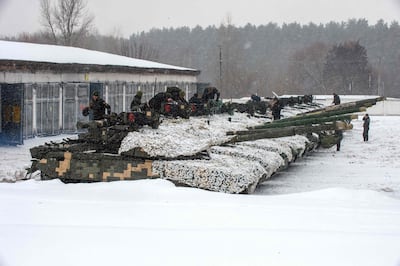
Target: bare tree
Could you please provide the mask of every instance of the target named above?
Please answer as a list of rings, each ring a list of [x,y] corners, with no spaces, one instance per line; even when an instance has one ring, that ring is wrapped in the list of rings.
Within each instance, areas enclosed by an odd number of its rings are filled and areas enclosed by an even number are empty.
[[[289,57],[288,76],[288,80],[291,91],[287,92],[294,93],[300,91],[311,94],[322,93],[328,93],[323,80],[323,75],[322,71],[325,63],[326,56],[329,50],[329,46],[327,44],[320,42],[316,42],[305,48],[296,51]]]
[[[128,40],[120,39],[121,47],[119,54],[126,56],[140,59],[151,60],[157,60],[159,56],[159,51],[152,47],[152,45],[148,42],[147,42],[141,38],[132,38],[132,37]]]
[[[41,0],[41,12],[42,24],[46,29],[46,34],[52,39],[54,43],[71,46],[78,45],[89,32],[93,25],[94,16],[88,14],[86,7],[87,4],[85,0],[58,0],[57,4],[51,7],[50,0]]]

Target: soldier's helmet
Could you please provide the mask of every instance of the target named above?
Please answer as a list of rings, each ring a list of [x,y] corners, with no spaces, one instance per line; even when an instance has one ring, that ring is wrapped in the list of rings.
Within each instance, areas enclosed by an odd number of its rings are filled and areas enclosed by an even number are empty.
[[[99,92],[98,91],[94,91],[92,95],[95,96],[99,96]]]
[[[142,91],[137,91],[136,95],[139,97],[142,97],[143,93]]]

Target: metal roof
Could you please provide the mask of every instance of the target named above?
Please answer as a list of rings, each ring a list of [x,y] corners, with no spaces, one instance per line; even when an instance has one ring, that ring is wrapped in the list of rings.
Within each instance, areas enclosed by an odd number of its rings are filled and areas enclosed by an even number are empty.
[[[157,70],[163,71],[168,70],[180,72],[193,72],[193,74],[199,74],[198,70],[194,69],[171,65],[145,60],[133,58],[97,51],[74,47],[51,45],[20,42],[4,41],[0,40],[0,62],[4,61],[8,62],[13,61],[19,61],[37,63],[62,64],[69,64],[106,66],[113,68],[121,68],[125,69],[130,68],[138,69]]]

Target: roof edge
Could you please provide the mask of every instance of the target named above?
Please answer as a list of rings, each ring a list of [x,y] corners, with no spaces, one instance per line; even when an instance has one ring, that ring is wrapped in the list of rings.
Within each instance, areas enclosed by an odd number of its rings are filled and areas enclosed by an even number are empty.
[[[55,63],[19,60],[8,60],[0,59],[0,72],[9,71],[25,71],[29,72],[34,73],[38,71],[50,71],[56,73],[82,73],[95,72],[106,73],[104,72],[113,73],[132,73],[149,74],[153,73],[160,74],[175,74],[186,75],[199,76],[201,70],[183,69],[155,68],[134,67],[130,66],[106,65],[85,64],[73,63]]]

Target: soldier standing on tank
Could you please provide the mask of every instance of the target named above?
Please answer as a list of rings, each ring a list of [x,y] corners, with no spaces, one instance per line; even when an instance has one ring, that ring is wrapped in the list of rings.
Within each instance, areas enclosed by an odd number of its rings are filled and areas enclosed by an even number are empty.
[[[204,105],[201,98],[199,97],[198,93],[194,93],[194,94],[189,100],[189,104],[190,104],[192,109],[193,115],[199,115],[203,114],[204,110]]]
[[[149,100],[148,105],[157,112],[162,112],[161,108],[163,103],[167,103],[170,98],[172,97],[170,93],[166,92],[159,92],[161,93],[157,93],[154,97]]]
[[[218,101],[220,97],[220,93],[217,88],[213,87],[206,87],[203,93],[202,99],[204,103],[208,103],[209,100],[213,100]]]
[[[281,117],[281,112],[282,108],[283,108],[280,100],[276,97],[274,97],[271,104],[271,108],[273,119],[274,120],[279,120]]]
[[[96,90],[92,95],[92,99],[88,107],[85,108],[83,113],[89,114],[89,110],[92,110],[93,114],[92,119],[95,120],[100,120],[104,119],[106,111],[107,109],[107,113],[110,114],[111,112],[111,108],[109,104],[105,102],[102,98],[99,97],[99,94]]]
[[[194,104],[200,104],[202,103],[200,98],[198,97],[198,93],[194,93],[194,95],[189,99],[189,103]]]
[[[134,98],[131,103],[130,108],[131,111],[140,111],[142,107],[141,99],[143,94],[142,91],[137,91],[136,96],[135,94]]]

